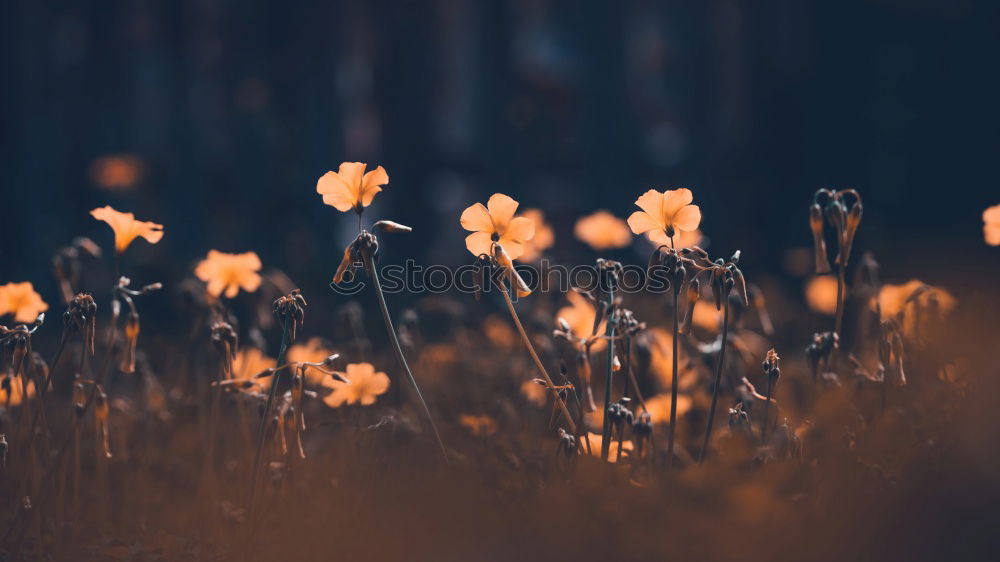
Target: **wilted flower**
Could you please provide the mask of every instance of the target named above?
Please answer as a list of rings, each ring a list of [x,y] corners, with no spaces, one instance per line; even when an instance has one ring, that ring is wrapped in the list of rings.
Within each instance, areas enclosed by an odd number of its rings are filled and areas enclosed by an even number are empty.
[[[529,240],[523,241],[523,253],[519,259],[526,262],[533,262],[541,257],[542,252],[549,248],[554,244],[555,240],[554,234],[551,227],[545,222],[545,218],[543,212],[533,208],[524,210],[521,216],[532,221],[535,228],[533,237]]]
[[[635,203],[643,210],[634,212],[628,219],[628,224],[635,234],[642,234],[652,231],[662,231],[667,238],[673,237],[677,231],[693,231],[697,229],[701,220],[701,213],[699,207],[691,204],[693,197],[692,192],[688,189],[683,188],[675,190],[668,190],[662,193],[651,189],[638,198]]]
[[[351,382],[347,383],[330,378],[324,379],[323,386],[333,390],[324,398],[324,402],[331,407],[338,407],[344,404],[354,404],[369,405],[373,404],[378,396],[383,394],[388,390],[390,383],[389,377],[383,372],[376,372],[373,365],[369,363],[361,363],[357,364],[347,364],[344,376]]]
[[[592,214],[584,217],[577,221],[574,227],[574,233],[577,239],[581,240],[595,250],[600,251],[611,249],[622,248],[630,244],[632,239],[629,229],[625,221],[604,210],[600,210]]]
[[[0,286],[0,317],[9,314],[13,315],[15,322],[26,323],[34,322],[41,313],[48,310],[48,306],[34,289],[31,282],[23,282],[17,283],[11,282]]]
[[[983,213],[984,229],[984,238],[987,244],[992,246],[996,246],[1000,245],[1000,204],[987,208]]]
[[[207,284],[207,291],[216,298],[225,293],[226,298],[232,298],[236,296],[241,288],[246,292],[255,292],[261,284],[261,278],[259,274],[262,264],[256,252],[249,252],[238,254],[230,254],[210,249],[206,258],[197,265],[194,272],[197,277]]]
[[[137,237],[141,237],[151,244],[159,243],[163,236],[163,225],[156,223],[136,220],[134,214],[130,212],[122,213],[109,206],[94,209],[89,213],[96,219],[106,222],[112,229],[114,233],[116,252],[122,254]]]
[[[535,230],[533,221],[525,217],[513,217],[519,203],[506,195],[497,193],[490,197],[486,206],[476,203],[465,209],[462,214],[460,220],[462,227],[474,233],[466,237],[467,249],[475,256],[484,255],[493,256],[493,242],[497,242],[511,259],[517,259],[524,254],[524,243],[533,238]]]
[[[806,301],[810,309],[817,313],[830,316],[836,314],[837,307],[838,283],[835,277],[827,275],[820,275],[810,279],[807,284],[805,290],[805,295]]]
[[[347,212],[353,209],[358,212],[370,205],[375,195],[382,190],[382,186],[388,184],[389,178],[383,167],[379,166],[365,174],[367,164],[358,162],[345,162],[340,164],[338,172],[329,171],[320,178],[317,183],[317,192],[323,196],[323,202],[342,212]]]

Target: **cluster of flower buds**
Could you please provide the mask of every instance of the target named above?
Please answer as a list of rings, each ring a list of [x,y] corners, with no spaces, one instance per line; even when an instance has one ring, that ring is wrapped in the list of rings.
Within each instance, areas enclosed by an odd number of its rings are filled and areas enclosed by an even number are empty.
[[[629,397],[622,397],[620,400],[609,405],[607,414],[611,423],[616,429],[621,430],[626,425],[631,427],[634,422],[634,415],[628,406],[630,401]]]
[[[810,373],[815,381],[818,374],[825,374],[825,366],[828,365],[831,359],[839,347],[839,336],[834,332],[824,332],[820,333],[814,333],[812,341],[805,351]],[[820,366],[824,367],[821,373]]]
[[[296,340],[297,327],[301,325],[304,321],[304,310],[307,304],[299,289],[294,289],[293,291],[275,300],[273,304],[273,313],[279,321],[286,322],[289,328],[290,341]]]
[[[768,352],[762,364],[762,369],[767,379],[769,387],[773,389],[777,382],[780,375],[780,358],[773,347]]]
[[[82,335],[85,347],[92,356],[95,350],[94,346],[96,331],[96,320],[97,306],[92,296],[84,293],[79,293],[71,299],[63,316],[65,335],[76,331]]]
[[[728,410],[728,424],[732,432],[744,432],[750,435],[753,435],[749,414],[744,408],[743,402],[741,400]]]
[[[12,328],[0,325],[0,348],[3,352],[0,357],[11,357],[10,365],[15,377],[22,372],[25,358],[31,360],[31,337],[44,322],[44,314],[40,314],[30,328],[26,325],[20,324]],[[8,349],[9,347],[11,353],[7,353]],[[0,367],[4,366],[0,361]]]
[[[651,255],[648,264],[648,272],[650,276],[667,282],[671,288],[675,295],[679,295],[687,277],[687,269],[685,266],[686,259],[681,256],[678,250],[664,246],[659,246]]]
[[[631,310],[623,308],[619,308],[617,319],[617,332],[629,337],[634,337],[646,329],[646,323],[638,321]]]
[[[576,437],[562,428],[558,428],[558,437],[557,452],[560,458],[569,459],[575,458],[576,450]]]
[[[838,253],[833,263],[841,268],[846,267],[853,241],[862,217],[863,209],[860,196],[854,189],[839,190],[820,189],[815,193],[813,203],[810,208],[810,228],[813,234],[817,275],[831,272],[824,237],[824,216],[834,229],[838,246]],[[848,209],[848,200],[852,203]],[[825,208],[820,205],[825,201]]]
[[[349,272],[353,276],[359,267],[367,267],[367,262],[373,263],[377,260],[379,247],[378,240],[374,234],[363,229],[355,239],[345,249],[344,254],[332,281],[334,285],[342,283]],[[412,232],[412,228],[402,224],[387,220],[380,220],[373,224],[372,229],[389,233]],[[370,276],[374,272],[367,272]]]

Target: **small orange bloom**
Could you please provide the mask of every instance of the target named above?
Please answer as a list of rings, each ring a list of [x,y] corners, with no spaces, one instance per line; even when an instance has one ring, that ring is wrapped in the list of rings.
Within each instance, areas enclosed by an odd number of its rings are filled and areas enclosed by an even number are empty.
[[[671,396],[668,392],[653,396],[646,401],[646,405],[651,416],[653,423],[669,423],[671,410]],[[685,415],[692,408],[693,402],[690,396],[679,394],[677,398],[677,411],[678,417]]]
[[[261,262],[256,252],[249,252],[238,254],[230,254],[210,249],[206,258],[197,265],[194,272],[197,277],[207,283],[207,290],[211,295],[218,297],[224,293],[227,298],[232,298],[236,296],[241,288],[247,292],[255,292],[261,284],[261,278],[258,272],[262,266]]]
[[[631,243],[631,236],[627,223],[604,210],[600,210],[592,214],[582,218],[577,221],[574,228],[574,233],[576,237],[598,251],[625,247]]]
[[[328,406],[336,408],[346,403],[351,404],[371,405],[375,402],[377,397],[385,393],[389,388],[390,380],[384,372],[376,372],[373,365],[369,363],[362,363],[358,364],[348,364],[344,375],[351,383],[346,383],[336,380],[331,377],[324,379],[323,386],[333,390],[323,399]]]
[[[699,207],[691,204],[693,197],[692,192],[688,189],[683,188],[675,190],[668,190],[662,193],[651,189],[638,198],[635,203],[643,210],[634,212],[628,219],[628,223],[634,234],[642,234],[656,230],[661,231],[668,237],[674,236],[677,231],[693,231],[697,229],[701,220],[701,213]]]
[[[9,314],[14,315],[14,321],[21,323],[30,323],[35,321],[40,314],[48,309],[48,305],[34,289],[32,283],[28,282],[15,283],[11,282],[0,286],[0,317]]]
[[[260,373],[276,366],[276,360],[266,355],[259,349],[251,347],[247,347],[239,351],[236,355],[232,365],[232,370],[229,377],[234,380],[248,380]],[[263,392],[269,389],[273,376],[252,380],[257,383]]]
[[[506,252],[510,259],[516,259],[524,255],[524,244],[533,238],[535,230],[534,221],[525,217],[513,217],[519,203],[506,195],[498,193],[491,196],[486,206],[476,203],[464,210],[460,219],[462,227],[474,233],[466,237],[467,248],[475,257],[483,254],[493,256],[492,245],[495,240]]]
[[[837,279],[829,275],[822,275],[811,278],[806,286],[805,293],[806,300],[810,309],[820,314],[831,316],[836,315],[837,303]]]
[[[3,384],[0,384],[0,410],[5,409],[8,405],[12,407],[20,405],[23,401],[25,396],[24,387],[24,378],[20,376],[13,377],[5,376],[0,380]],[[35,395],[35,385],[33,381],[29,381],[27,385],[27,397],[32,399]]]
[[[320,338],[314,337],[308,340],[305,344],[296,344],[289,347],[286,353],[286,358],[289,363],[321,363],[334,353],[331,349],[326,348]],[[305,376],[307,384],[314,385],[320,385],[329,375],[313,367],[308,367],[305,372]]]
[[[1000,204],[988,208],[983,212],[984,230],[984,237],[987,244],[993,246],[1000,246]]]
[[[534,235],[531,239],[524,242],[523,247],[524,252],[520,257],[521,261],[532,262],[540,258],[543,251],[553,246],[555,240],[552,228],[545,222],[545,218],[543,212],[537,209],[525,209],[521,216],[530,220],[534,223],[535,228]]]
[[[477,437],[489,437],[496,433],[498,426],[497,422],[491,417],[487,415],[480,415],[462,414],[459,418],[459,424],[466,428],[473,435]]]
[[[594,335],[594,322],[596,318],[596,308],[585,297],[575,291],[571,291],[566,295],[571,305],[559,309],[556,316],[560,319],[565,320],[574,336],[578,339],[587,339]],[[596,352],[604,349],[606,343],[604,339],[596,339],[590,348],[591,352]],[[603,320],[596,330],[596,335],[603,335],[605,331],[605,324]]]
[[[163,225],[156,223],[136,220],[134,214],[130,212],[124,213],[116,210],[109,206],[94,209],[89,213],[96,219],[106,222],[114,231],[116,252],[122,254],[137,237],[141,237],[151,244],[159,243],[163,236]]]
[[[382,190],[382,186],[388,184],[389,178],[382,165],[366,173],[367,164],[356,162],[345,162],[340,164],[338,172],[329,171],[318,180],[316,189],[323,197],[323,202],[343,212],[354,210],[359,212],[365,207],[370,205],[375,195]]]
[[[92,181],[101,188],[113,191],[125,191],[133,188],[142,176],[144,171],[142,160],[135,156],[129,155],[110,155],[95,159],[90,168],[90,173]]]
[[[601,433],[596,433],[588,432],[588,439],[590,446],[590,452],[592,456],[601,457],[603,437]],[[613,438],[610,444],[609,448],[608,463],[614,463],[618,462],[618,439],[612,435]],[[634,445],[632,441],[626,438],[622,443],[623,458],[628,457],[634,449]],[[586,449],[586,444],[583,445],[585,451]]]

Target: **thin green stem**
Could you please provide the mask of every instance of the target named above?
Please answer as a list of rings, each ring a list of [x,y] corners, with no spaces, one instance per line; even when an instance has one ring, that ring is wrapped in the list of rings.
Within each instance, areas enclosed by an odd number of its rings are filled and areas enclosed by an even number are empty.
[[[606,334],[608,340],[607,353],[607,369],[605,385],[604,410],[602,433],[602,460],[607,461],[609,456],[611,441],[610,408],[613,385],[614,359],[614,336],[615,328],[613,304],[614,292],[613,286],[609,285],[606,300],[607,313]]]
[[[413,387],[444,458],[446,464],[450,464],[448,454],[427,405],[403,353],[390,316],[375,266],[373,257],[368,252],[362,252],[364,256],[365,266],[372,280],[386,328],[398,361],[405,371]]]
[[[678,310],[678,299],[679,287],[675,286],[672,289],[673,296],[672,351],[672,372],[670,418],[669,426],[667,460],[667,467],[669,470],[673,466],[677,413],[678,389],[679,384],[678,379],[678,357],[679,353],[678,338],[679,327]]]
[[[711,436],[716,409],[718,396],[720,388],[726,349],[728,345],[729,303],[728,292],[723,298],[724,307],[723,324],[718,362],[711,403],[708,417],[706,430],[698,460],[699,465],[703,462]]]
[[[503,296],[509,312],[517,328],[523,342],[527,348],[536,368],[547,384],[550,389],[556,387],[540,360],[517,314],[512,301],[507,291],[501,288],[500,292]],[[577,435],[577,427],[564,401],[558,392],[552,391],[555,398],[570,429],[570,433]],[[508,290],[513,291],[512,286]]]

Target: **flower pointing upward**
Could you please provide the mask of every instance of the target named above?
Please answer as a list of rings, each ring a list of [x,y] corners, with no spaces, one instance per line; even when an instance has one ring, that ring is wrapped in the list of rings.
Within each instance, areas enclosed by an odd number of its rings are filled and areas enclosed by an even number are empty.
[[[96,219],[106,222],[112,229],[114,233],[116,252],[121,255],[137,237],[141,237],[151,244],[157,244],[163,237],[163,225],[156,223],[136,220],[135,216],[132,212],[122,213],[109,206],[94,209],[89,213]]]
[[[366,207],[370,205],[375,195],[382,190],[382,186],[388,184],[389,178],[383,167],[379,166],[365,174],[367,164],[358,162],[345,162],[340,164],[338,172],[329,171],[318,180],[316,189],[323,197],[323,202],[342,212],[347,212],[353,209],[359,213]]]
[[[667,238],[673,238],[677,231],[693,231],[697,229],[701,220],[701,213],[699,207],[691,204],[693,197],[692,192],[688,189],[682,188],[675,190],[668,190],[662,193],[655,190],[649,190],[637,199],[635,203],[643,211],[636,211],[628,218],[628,223],[634,234],[642,234],[652,231],[663,232]]]
[[[497,193],[492,195],[485,206],[480,203],[475,203],[463,211],[460,220],[462,228],[474,232],[466,237],[466,248],[475,256],[485,255],[493,256],[492,246],[495,241],[505,250],[510,259],[516,259],[522,256],[525,250],[524,243],[533,238],[535,229],[534,221],[525,217],[513,217],[519,203],[507,195]]]

